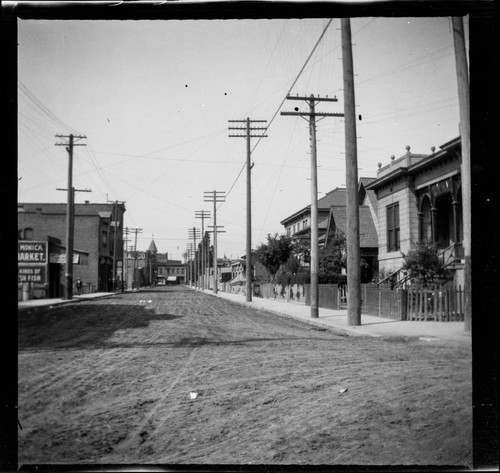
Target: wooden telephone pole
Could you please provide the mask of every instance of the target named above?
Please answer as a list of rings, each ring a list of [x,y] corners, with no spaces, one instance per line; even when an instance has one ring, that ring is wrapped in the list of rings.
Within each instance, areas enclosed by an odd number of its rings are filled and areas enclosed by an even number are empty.
[[[310,265],[311,308],[311,318],[319,318],[319,306],[318,301],[319,297],[318,274],[319,270],[318,239],[318,201],[317,178],[317,159],[316,136],[316,117],[342,117],[344,114],[338,113],[315,112],[315,107],[317,102],[338,102],[337,98],[317,97],[311,94],[309,97],[301,96],[293,96],[287,95],[286,99],[293,100],[299,100],[306,101],[309,105],[309,112],[301,112],[297,109],[292,112],[281,112],[281,115],[308,117],[310,134],[311,158],[311,261]]]
[[[196,253],[197,253],[196,249],[197,245],[196,244],[197,240],[200,236],[200,229],[198,229],[194,227],[188,229],[188,238],[192,239],[193,241],[193,255],[194,259],[193,266],[193,285],[196,286],[197,279],[199,279],[199,271],[197,271],[196,258]]]
[[[75,192],[92,192],[92,189],[77,189],[73,188],[72,191],[71,202],[72,200],[71,209],[71,214],[69,218],[70,220],[71,234],[74,235],[75,219]],[[73,260],[74,247],[73,249],[74,243],[74,238],[72,235],[72,242],[71,257]],[[71,264],[71,280],[73,280],[73,264]],[[65,188],[56,188],[56,190],[61,191],[69,191]],[[68,251],[66,247],[66,259],[68,256]],[[66,263],[66,269],[68,266]],[[72,289],[71,292],[72,295]]]
[[[452,19],[456,66],[459,108],[460,114],[460,129],[462,156],[462,167],[461,171],[462,193],[463,225],[464,273],[464,325],[465,331],[471,331],[472,327],[472,297],[471,284],[472,280],[471,261],[471,155],[470,132],[470,94],[468,69],[463,21],[462,17],[453,17]]]
[[[207,288],[206,285],[205,275],[206,267],[205,244],[205,228],[204,223],[205,219],[210,218],[210,212],[202,210],[200,211],[195,211],[195,218],[201,219],[201,263],[202,285],[203,290]]]
[[[187,285],[191,285],[194,280],[194,276],[193,265],[191,259],[193,256],[194,252],[193,243],[189,242],[186,246],[186,259],[188,274],[186,279]]]
[[[138,285],[137,283],[137,235],[143,231],[144,230],[139,228],[135,228],[130,230],[130,232],[135,234],[134,245],[134,252],[133,273],[132,277],[133,281],[133,289],[136,289],[139,285],[140,287],[140,277]]]
[[[65,146],[68,153],[68,174],[67,197],[67,210],[66,239],[66,253],[65,276],[65,299],[72,299],[73,285],[73,249],[74,239],[73,216],[74,207],[73,196],[73,184],[72,180],[73,168],[73,146],[85,146],[85,143],[75,143],[75,139],[84,139],[87,137],[83,135],[71,135],[54,135],[58,138],[63,138],[68,139],[68,143],[56,143],[55,146]]]
[[[204,202],[213,202],[213,217],[214,225],[208,227],[213,227],[214,239],[213,264],[214,268],[213,281],[213,291],[216,295],[218,290],[217,283],[217,233],[221,233],[224,231],[219,231],[218,228],[222,228],[222,226],[217,226],[217,203],[225,202],[225,191],[217,191],[215,190],[213,191],[204,192]]]
[[[360,242],[359,227],[358,181],[356,134],[356,121],[353,63],[350,18],[341,18],[342,57],[343,63],[344,100],[345,124],[346,170],[346,200],[347,232],[346,236],[347,244],[347,326],[361,326]]]
[[[253,166],[253,162],[251,165],[251,138],[262,138],[268,136],[264,134],[268,127],[260,127],[252,126],[253,123],[266,123],[266,120],[251,120],[248,118],[245,120],[229,120],[230,123],[244,123],[246,127],[229,127],[229,131],[243,131],[246,133],[230,134],[229,137],[242,137],[246,138],[247,146],[246,175],[247,175],[246,216],[246,301],[248,302],[252,301],[252,273],[251,250],[251,170]],[[252,132],[257,132],[257,134],[252,134]]]

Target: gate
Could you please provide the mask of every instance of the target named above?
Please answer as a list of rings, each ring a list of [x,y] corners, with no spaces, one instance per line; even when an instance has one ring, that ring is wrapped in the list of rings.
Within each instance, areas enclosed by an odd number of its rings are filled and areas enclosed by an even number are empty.
[[[338,287],[338,293],[339,309],[347,309],[347,284],[339,284]]]

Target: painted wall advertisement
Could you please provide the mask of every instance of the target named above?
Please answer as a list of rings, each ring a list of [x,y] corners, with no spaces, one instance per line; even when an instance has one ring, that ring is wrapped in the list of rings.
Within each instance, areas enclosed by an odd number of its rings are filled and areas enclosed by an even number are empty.
[[[28,283],[45,284],[46,278],[46,270],[45,266],[41,266],[37,267],[18,267],[18,283]]]
[[[46,282],[47,268],[47,242],[26,241],[24,242],[18,242],[18,283],[26,283],[45,284]]]
[[[47,264],[47,242],[18,242],[18,264],[26,263],[30,263]]]

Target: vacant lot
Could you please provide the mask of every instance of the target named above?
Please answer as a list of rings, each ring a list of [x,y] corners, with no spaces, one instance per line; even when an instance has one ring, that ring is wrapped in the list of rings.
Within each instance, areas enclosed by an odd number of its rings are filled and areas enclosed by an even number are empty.
[[[248,464],[471,465],[472,434],[471,349],[407,339],[387,339],[343,336],[294,320],[239,306],[180,286],[117,296],[108,299],[19,313],[19,459],[19,464],[76,463]]]

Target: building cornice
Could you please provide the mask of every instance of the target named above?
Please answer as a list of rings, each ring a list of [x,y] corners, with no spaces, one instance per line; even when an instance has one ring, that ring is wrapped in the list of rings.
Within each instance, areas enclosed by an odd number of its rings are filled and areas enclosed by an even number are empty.
[[[365,186],[365,190],[376,190],[388,185],[398,179],[405,177],[413,177],[427,169],[440,164],[445,160],[454,159],[457,157],[457,152],[460,147],[461,141],[460,136],[442,145],[440,150],[409,166],[405,167],[399,167],[370,183]]]

